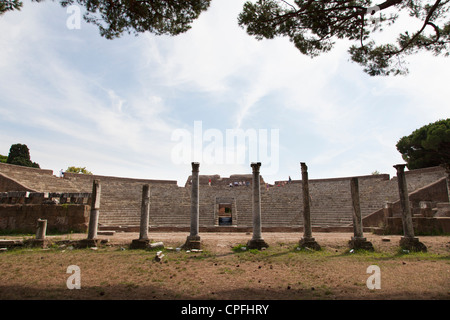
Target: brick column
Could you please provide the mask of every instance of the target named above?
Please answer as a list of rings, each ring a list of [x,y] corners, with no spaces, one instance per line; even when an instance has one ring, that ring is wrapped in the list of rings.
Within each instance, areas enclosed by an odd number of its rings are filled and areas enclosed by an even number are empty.
[[[48,241],[46,238],[47,220],[38,218],[37,222],[37,226],[35,239],[28,239],[24,241],[25,244],[34,247],[40,247],[44,248],[48,246]]]
[[[189,249],[200,249],[201,247],[199,232],[199,166],[200,164],[196,162],[192,162],[192,171],[191,208],[190,234],[182,248]]]
[[[402,211],[402,220],[404,236],[400,241],[400,245],[402,248],[414,251],[422,251],[426,252],[427,250],[426,246],[417,239],[414,235],[412,216],[410,207],[409,202],[409,197],[407,187],[406,179],[404,171],[406,164],[399,164],[394,166],[397,171],[397,175],[399,194]]]
[[[88,240],[95,240],[97,237],[98,224],[100,204],[101,188],[100,182],[97,180],[93,181],[91,209],[89,222],[88,235]]]
[[[91,199],[91,208],[89,222],[88,231],[88,235],[87,239],[83,239],[78,241],[78,247],[96,247],[100,242],[97,238],[98,224],[100,204],[101,189],[100,180],[94,180],[93,185]]]
[[[366,239],[363,235],[363,231],[361,211],[360,207],[359,186],[358,178],[352,178],[350,182],[351,194],[352,198],[353,216],[352,214],[353,219],[353,223],[354,235],[349,242],[349,247],[352,249],[361,249],[373,251],[374,249],[372,243],[366,240]]]
[[[302,185],[303,201],[303,225],[304,233],[303,237],[299,242],[300,247],[305,248],[316,250],[320,250],[321,248],[319,244],[315,240],[312,236],[312,229],[310,215],[310,204],[309,185],[307,167],[305,163],[301,162]]]
[[[267,248],[269,245],[263,240],[262,236],[261,213],[261,205],[260,182],[260,169],[261,163],[260,162],[256,163],[251,163],[252,171],[253,175],[252,178],[253,187],[252,194],[252,204],[253,226],[253,233],[252,240],[248,241],[247,246],[251,249],[258,249]]]
[[[38,218],[37,223],[36,240],[45,240],[46,234],[47,224],[47,220],[43,219],[39,219]]]
[[[142,189],[141,213],[140,224],[140,232],[139,239],[134,239],[130,247],[133,249],[146,248],[150,241],[148,235],[149,216],[150,206],[150,189],[148,184],[145,184]]]

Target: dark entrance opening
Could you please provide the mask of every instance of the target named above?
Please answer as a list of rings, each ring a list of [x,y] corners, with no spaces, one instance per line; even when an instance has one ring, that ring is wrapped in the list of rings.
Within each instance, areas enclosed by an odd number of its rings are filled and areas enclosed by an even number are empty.
[[[229,203],[225,204],[219,204],[219,215],[218,213],[219,221],[219,226],[225,226],[232,225],[232,205],[231,203],[227,204]]]

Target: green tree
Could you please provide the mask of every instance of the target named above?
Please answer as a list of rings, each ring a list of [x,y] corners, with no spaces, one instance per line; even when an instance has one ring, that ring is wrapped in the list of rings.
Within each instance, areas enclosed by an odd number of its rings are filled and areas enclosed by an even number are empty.
[[[69,166],[65,172],[78,173],[83,174],[87,174],[91,175],[93,173],[87,170],[86,171],[86,167],[79,167],[71,166],[70,168]]]
[[[436,55],[449,56],[450,30],[450,23],[448,19],[448,13],[450,9],[450,0],[386,0],[380,4],[369,0],[259,0],[255,2],[246,2],[238,18],[239,25],[246,29],[247,33],[259,39],[270,39],[280,36],[288,37],[303,54],[314,57],[331,50],[337,40],[349,40],[353,43],[348,50],[352,60],[363,66],[365,72],[372,76],[406,74],[408,70],[405,63],[405,57],[420,51],[429,51]],[[74,4],[85,6],[84,20],[98,26],[101,35],[109,39],[120,37],[124,32],[137,34],[148,31],[158,35],[177,35],[190,29],[193,21],[209,7],[211,0],[59,0],[61,5],[65,7]],[[419,22],[420,26],[415,30],[411,30],[398,34],[396,42],[390,43],[381,43],[375,39],[377,31],[389,32],[389,26],[393,25],[402,16],[409,16]],[[19,9],[22,4],[21,0],[7,0],[0,9],[0,14],[9,10]],[[45,0],[32,0],[40,3]]]
[[[86,22],[91,23],[98,26],[101,35],[108,39],[113,39],[119,37],[124,33],[130,33],[138,34],[148,31],[157,35],[177,35],[185,32],[190,29],[193,21],[198,18],[203,11],[207,10],[210,4],[211,0],[173,0],[169,1],[163,0],[59,0],[60,4],[65,7],[75,4],[82,6],[87,10],[83,17]],[[42,2],[45,0],[32,0],[36,2]]]
[[[408,136],[401,137],[396,146],[398,151],[402,154],[402,158],[406,161],[409,170],[441,165],[448,167],[450,166],[450,117],[449,119],[441,120],[426,125],[414,131]]]
[[[0,163],[6,163],[7,162],[7,158],[9,157],[2,155],[0,155]]]
[[[0,15],[4,14],[5,12],[15,10],[20,10],[20,9],[22,6],[22,1],[18,0],[1,0],[0,5]]]
[[[36,163],[31,161],[30,156],[29,148],[24,144],[13,144],[10,148],[9,154],[6,163],[11,164],[22,166],[38,168],[40,168],[39,164]]]
[[[303,54],[314,57],[333,48],[336,40],[347,39],[355,43],[349,49],[351,59],[364,67],[364,71],[370,75],[406,74],[407,70],[404,63],[404,56],[423,50],[427,50],[437,54],[449,55],[450,25],[447,15],[450,1],[432,0],[434,1],[389,0],[376,4],[369,0],[350,0],[328,1],[295,0],[291,1],[265,0],[259,0],[255,2],[245,2],[243,11],[238,18],[239,25],[245,28],[248,34],[254,36],[258,39],[271,39],[278,36],[287,36]],[[389,32],[384,29],[396,22],[400,14],[407,14],[420,21],[421,26],[411,34],[407,31],[398,35],[397,43],[377,44],[374,38],[376,31]],[[390,12],[388,16],[385,12]],[[430,30],[431,34],[426,34]]]

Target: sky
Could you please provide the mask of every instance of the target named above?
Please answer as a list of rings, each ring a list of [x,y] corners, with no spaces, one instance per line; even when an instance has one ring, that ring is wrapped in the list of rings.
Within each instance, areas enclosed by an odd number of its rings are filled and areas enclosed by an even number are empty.
[[[25,0],[21,11],[5,13],[0,19],[0,154],[8,155],[11,144],[22,143],[29,147],[32,161],[39,163],[41,168],[54,170],[54,174],[71,166],[83,167],[97,175],[150,179],[176,180],[182,186],[190,174],[192,161],[200,162],[200,175],[251,174],[250,162],[261,162],[261,174],[266,182],[301,178],[300,162],[306,162],[310,179],[369,175],[376,171],[396,176],[393,165],[404,162],[395,146],[400,138],[429,123],[449,117],[448,81],[449,59],[425,53],[407,57],[410,72],[407,76],[371,77],[364,73],[361,66],[351,62],[347,50],[350,43],[338,42],[332,51],[312,59],[303,55],[285,38],[259,41],[248,35],[236,22],[244,0],[213,0],[210,8],[197,19],[188,32],[175,37],[154,35],[147,32],[137,36],[125,34],[120,39],[108,40],[100,36],[98,28],[81,20],[79,26],[73,24],[78,16],[52,1],[35,3]]]

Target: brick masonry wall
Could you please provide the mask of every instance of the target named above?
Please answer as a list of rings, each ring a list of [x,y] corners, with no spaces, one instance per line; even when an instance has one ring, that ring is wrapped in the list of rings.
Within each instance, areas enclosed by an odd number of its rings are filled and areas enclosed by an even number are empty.
[[[37,219],[47,219],[47,231],[53,231],[66,232],[70,231],[79,232],[86,232],[88,225],[90,205],[78,205],[74,204],[66,205],[19,204],[11,205],[1,204],[0,207],[0,230],[15,230],[23,232],[36,233]]]

